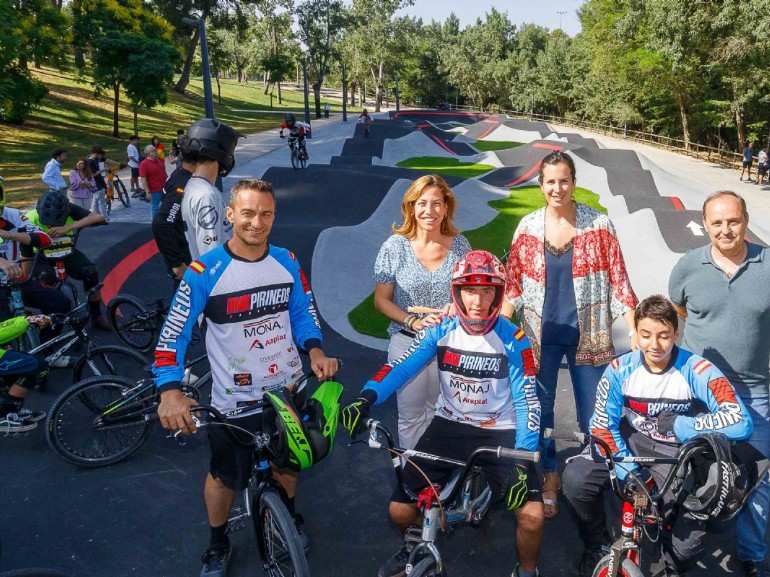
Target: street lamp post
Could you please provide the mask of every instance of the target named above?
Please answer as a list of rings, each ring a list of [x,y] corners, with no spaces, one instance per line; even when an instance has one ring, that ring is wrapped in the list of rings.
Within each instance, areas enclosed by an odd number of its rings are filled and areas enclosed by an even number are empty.
[[[400,109],[400,100],[399,81],[399,77],[397,72],[395,75],[395,95],[396,111],[398,112]]]
[[[205,17],[199,18],[183,18],[182,23],[191,26],[197,26],[199,29],[199,38],[201,50],[201,58],[203,82],[205,114],[206,118],[215,119],[215,114],[214,109],[208,48],[205,25]]]
[[[305,118],[305,122],[310,125],[309,91],[308,93],[307,63],[307,58],[303,56],[302,61],[303,76],[304,88],[304,96]],[[312,130],[306,135],[306,138],[311,139]]]
[[[347,82],[345,62],[341,62],[342,81],[343,101],[342,105],[343,107],[342,114],[342,118],[343,122],[347,122]]]
[[[562,16],[565,15],[566,15],[567,11],[565,10],[559,10],[561,11],[557,11],[557,13],[559,16],[559,30],[562,30]]]

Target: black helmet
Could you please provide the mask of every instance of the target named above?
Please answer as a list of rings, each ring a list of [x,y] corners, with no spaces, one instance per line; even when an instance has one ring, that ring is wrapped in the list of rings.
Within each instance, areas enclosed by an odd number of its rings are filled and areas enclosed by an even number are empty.
[[[189,151],[195,155],[205,157],[217,161],[219,165],[219,174],[224,177],[231,172],[235,165],[234,153],[239,138],[244,136],[227,125],[208,118],[204,118],[192,124],[187,131]]]
[[[296,122],[295,114],[291,113],[286,113],[284,119],[285,123],[292,123]]]
[[[755,449],[746,443],[740,443],[732,447],[726,436],[719,433],[705,433],[682,445],[678,475],[682,481],[682,493],[678,496],[683,502],[683,507],[694,517],[701,520],[724,521],[731,519],[739,512],[745,501],[765,474],[770,463]]]
[[[54,191],[43,194],[37,201],[36,209],[40,222],[46,226],[64,226],[70,213],[69,199],[64,194]]]

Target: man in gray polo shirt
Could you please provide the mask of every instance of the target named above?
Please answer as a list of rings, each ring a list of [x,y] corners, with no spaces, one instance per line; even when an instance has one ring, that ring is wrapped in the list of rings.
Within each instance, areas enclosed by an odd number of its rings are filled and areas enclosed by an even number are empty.
[[[732,191],[720,191],[709,196],[703,204],[703,222],[711,241],[709,245],[690,251],[681,258],[672,271],[669,283],[669,295],[680,317],[686,319],[683,347],[712,361],[728,378],[748,409],[754,422],[754,432],[748,441],[766,456],[770,456],[770,407],[768,403],[770,380],[770,256],[762,246],[746,242],[745,235],[749,220],[744,199]],[[767,548],[764,542],[770,505],[770,487],[766,476],[737,518],[737,552],[746,577],[765,577],[770,575],[765,559]]]

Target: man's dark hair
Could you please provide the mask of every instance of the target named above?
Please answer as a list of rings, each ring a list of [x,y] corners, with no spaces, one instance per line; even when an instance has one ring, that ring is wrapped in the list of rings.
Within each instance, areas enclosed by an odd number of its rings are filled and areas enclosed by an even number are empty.
[[[63,154],[67,152],[67,149],[61,148],[55,148],[57,149],[53,149],[51,156],[51,157],[55,159]]]
[[[129,141],[138,140],[139,140],[139,136],[135,134],[134,134],[130,136]]]
[[[239,193],[242,190],[254,190],[270,194],[275,200],[275,194],[271,184],[265,180],[257,179],[242,179],[230,188],[229,206],[234,207]]]
[[[702,209],[702,217],[705,222],[707,205],[712,201],[725,196],[729,196],[735,198],[739,202],[741,209],[743,215],[748,218],[748,214],[745,200],[738,194],[733,191],[726,190],[722,190],[711,194],[704,201]]]
[[[546,165],[555,165],[563,163],[567,165],[570,171],[573,181],[576,179],[576,169],[574,161],[570,155],[561,151],[555,151],[550,153],[543,159],[539,168],[538,182],[542,185],[544,176],[544,169]]]
[[[634,319],[634,325],[637,326],[643,319],[648,318],[671,327],[676,331],[678,328],[678,316],[671,302],[665,297],[659,294],[648,297],[638,304],[635,310]]]
[[[177,131],[177,135],[183,135],[185,134],[185,130],[183,129],[178,129]]]
[[[102,155],[106,153],[105,152],[102,146],[98,145],[94,145],[93,147],[92,145],[91,153],[94,154],[98,154]]]

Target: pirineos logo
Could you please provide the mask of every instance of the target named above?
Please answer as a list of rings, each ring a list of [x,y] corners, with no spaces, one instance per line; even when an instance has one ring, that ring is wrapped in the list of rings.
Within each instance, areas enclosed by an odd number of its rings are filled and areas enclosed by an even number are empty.
[[[253,318],[262,314],[274,312],[279,312],[287,309],[291,290],[290,286],[283,286],[281,287],[271,287],[235,296],[227,297],[226,304],[226,315],[231,318],[236,315],[241,316],[247,315]]]
[[[447,371],[467,377],[503,378],[507,376],[507,362],[504,361],[503,355],[495,353],[481,353],[469,354],[465,352],[453,350],[447,347],[439,347],[439,368],[443,371]]]
[[[160,335],[156,351],[175,352],[178,338],[181,334],[190,316],[190,310],[191,304],[190,297],[192,290],[189,284],[182,280],[173,301]]]

